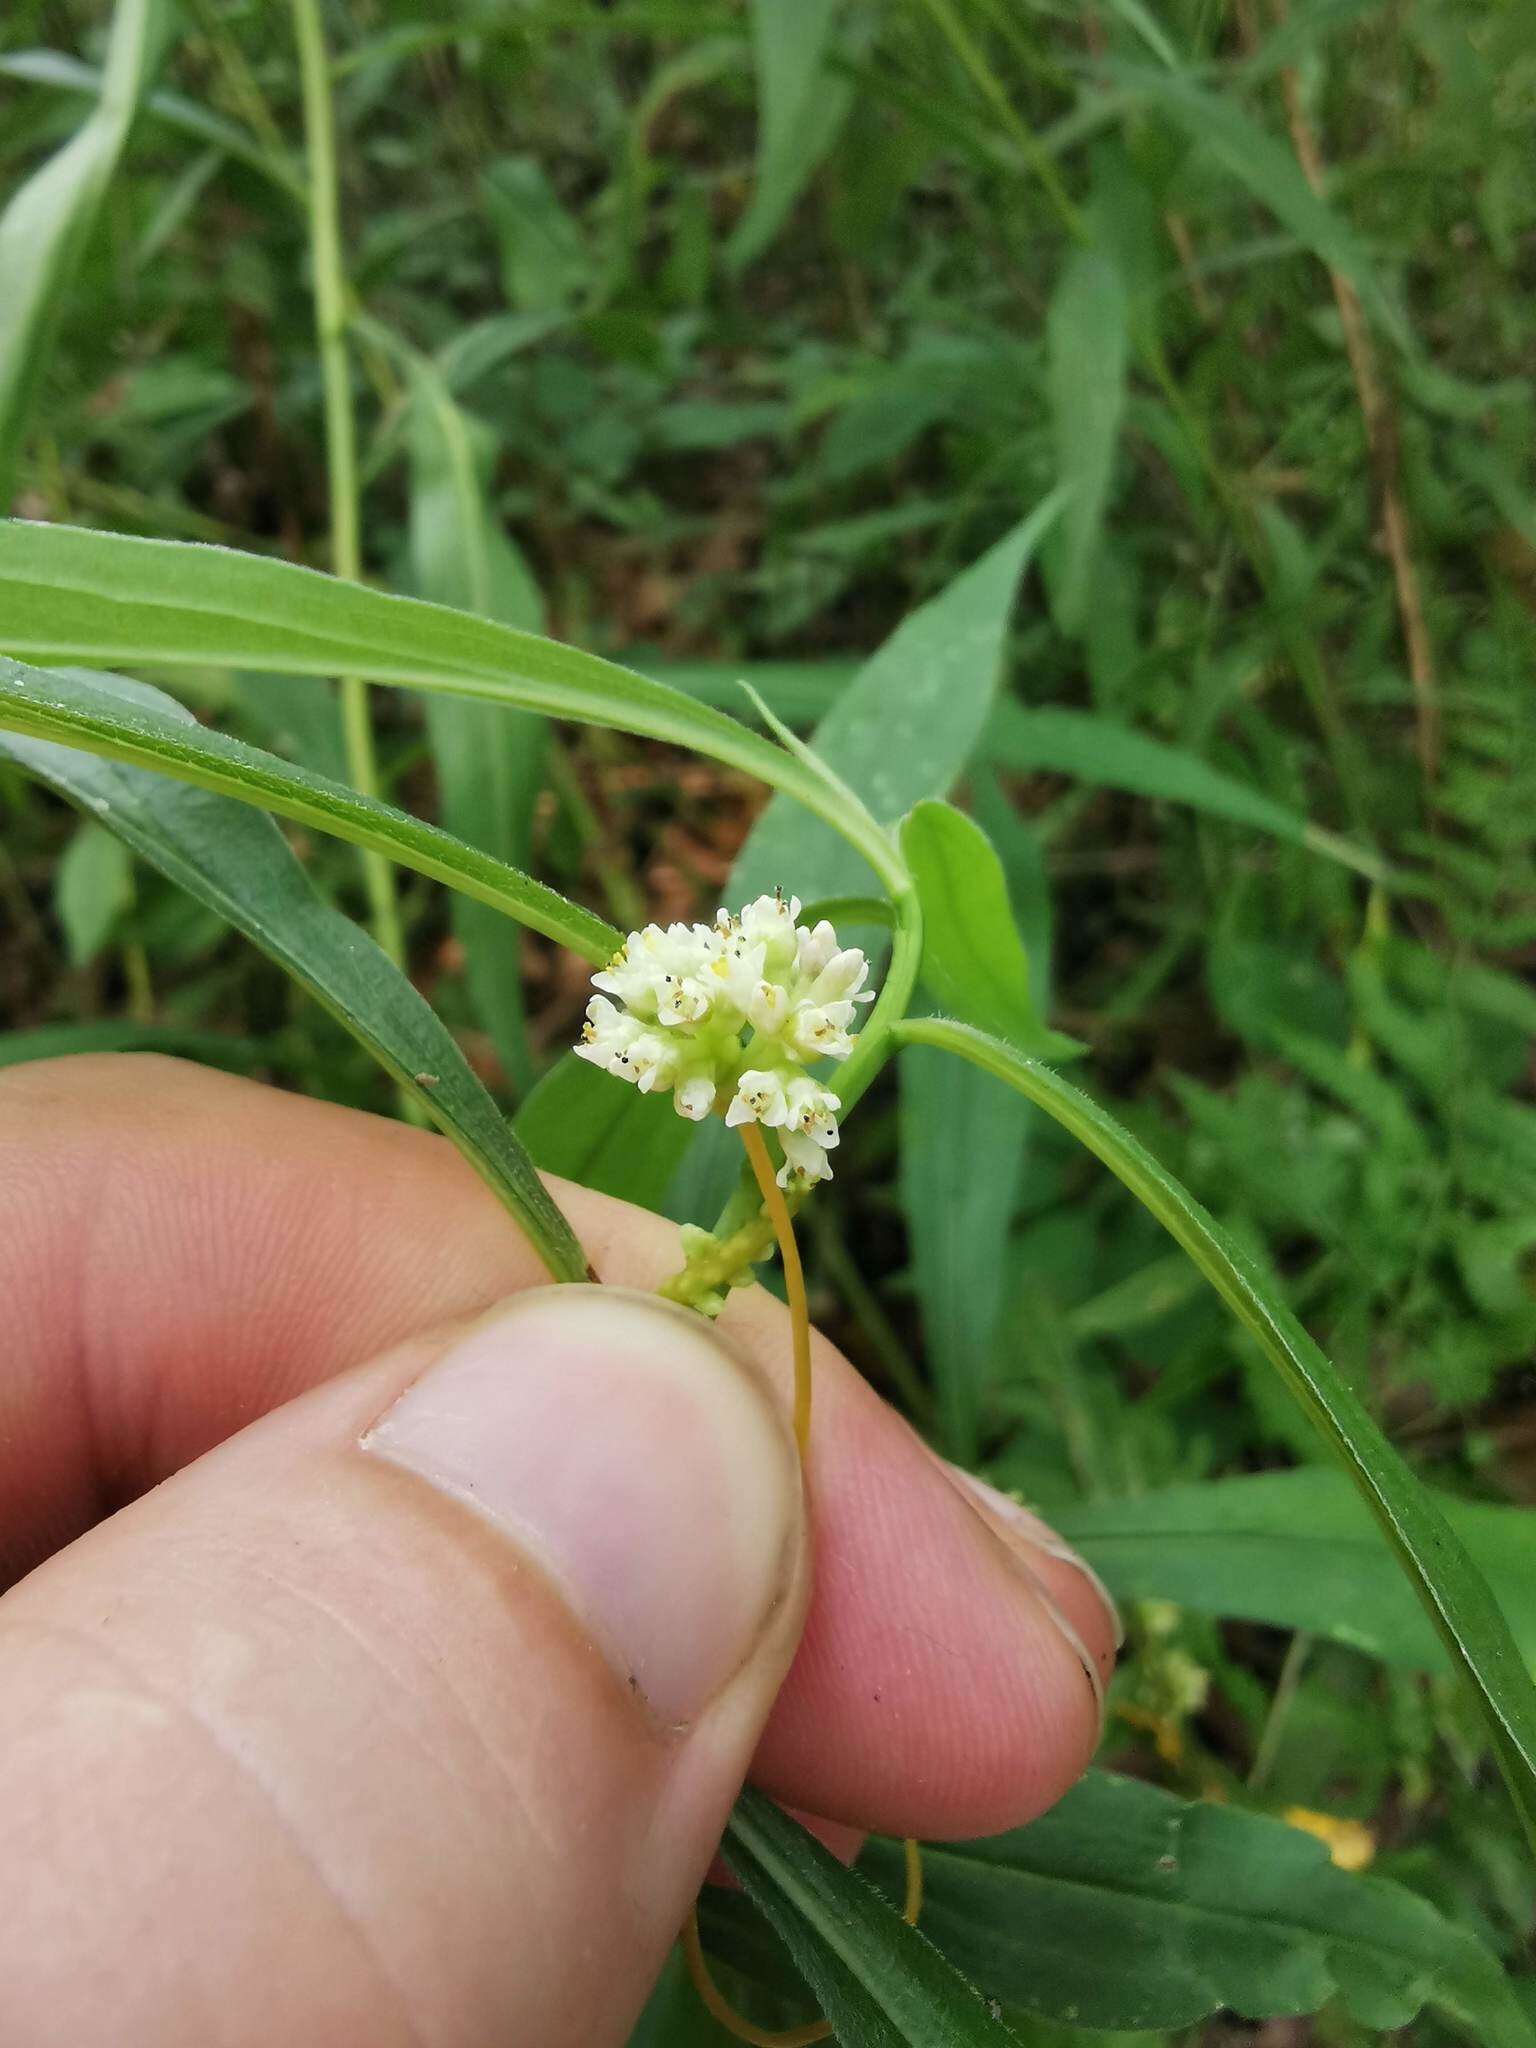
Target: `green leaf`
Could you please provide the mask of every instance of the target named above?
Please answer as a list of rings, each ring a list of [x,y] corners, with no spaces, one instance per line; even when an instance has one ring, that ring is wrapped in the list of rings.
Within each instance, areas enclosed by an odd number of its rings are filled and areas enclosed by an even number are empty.
[[[908,618],[862,667],[815,730],[811,744],[828,767],[856,792],[881,824],[892,823],[921,798],[944,794],[969,760],[996,693],[1017,586],[1034,551],[1062,507],[1058,492],[947,587]],[[748,900],[781,884],[803,898],[867,893],[868,876],[863,862],[823,827],[809,826],[787,804],[774,800],[757,821],[734,867],[732,900]]]
[[[172,1025],[142,1024],[125,1017],[44,1026],[31,1030],[0,1034],[0,1067],[102,1052],[157,1052],[240,1073],[255,1073],[259,1068],[280,1068],[287,1064],[270,1039],[260,1041]]]
[[[501,624],[410,598],[393,596],[283,562],[199,544],[139,539],[60,526],[0,521],[0,638],[8,650],[112,664],[209,665],[325,676],[341,673],[372,681],[446,691],[654,738],[708,755],[790,794],[854,844],[884,881],[900,886],[905,876],[893,847],[871,817],[831,798],[821,777],[737,720],[599,657]]]
[[[982,1074],[930,1048],[912,1047],[899,1065],[900,1183],[913,1281],[921,1314],[924,1350],[935,1391],[938,1427],[945,1455],[970,1466],[978,1460],[984,1409],[994,1365],[995,1345],[1008,1279],[1007,1248],[1022,1176],[1031,1111],[1027,1103],[1000,1094]]]
[[[1377,881],[1390,879],[1380,861],[1238,779],[1213,768],[1187,750],[1148,737],[1096,713],[1026,708],[1007,698],[997,705],[988,727],[984,752],[995,765],[1017,774],[1046,769],[1074,776],[1086,782],[1191,806],[1320,852]]]
[[[1366,252],[1350,226],[1311,187],[1290,150],[1244,111],[1232,97],[1205,91],[1181,73],[1112,62],[1102,67],[1112,83],[1130,97],[1157,106],[1185,131],[1192,142],[1209,153],[1321,261],[1350,279],[1373,322],[1402,347],[1411,347],[1411,338],[1398,310],[1379,285]]]
[[[722,1847],[728,1865],[786,1945],[844,2048],[981,2048],[994,2048],[1015,2038],[925,1935],[909,1927],[859,1874],[849,1870],[769,1800],[748,1787],[737,1801]]]
[[[1188,2026],[1225,2007],[1251,2019],[1311,2013],[1333,1998],[1367,2028],[1408,2026],[1425,2005],[1437,2008],[1484,2048],[1533,2048],[1534,2035],[1492,1953],[1416,1894],[1390,1882],[1336,1870],[1319,1840],[1282,1822],[1222,1805],[1186,1802],[1141,1782],[1094,1771],[1035,1823],[992,1840],[924,1846],[924,1925],[960,1968],[985,1972],[988,1990],[1007,2006],[1085,2026],[1158,2029]],[[900,1847],[876,1842],[862,1861],[887,1893],[900,1888]]]
[[[1056,1524],[1122,1599],[1162,1598],[1202,1613],[1306,1630],[1405,1668],[1446,1668],[1446,1653],[1361,1499],[1341,1474],[1318,1467],[1181,1485],[1132,1498],[1054,1509]],[[1508,1618],[1527,1666],[1536,1666],[1536,1513],[1527,1508],[1467,1502],[1439,1493],[1432,1497],[1487,1579]]]
[[[503,287],[510,305],[521,312],[549,312],[568,306],[580,293],[590,278],[593,266],[576,223],[558,199],[542,166],[531,157],[515,156],[493,163],[482,173],[481,186],[487,212],[500,243]]]
[[[638,1089],[567,1053],[541,1079],[519,1108],[513,1127],[541,1170],[657,1212],[661,1210],[669,1182],[698,1127],[676,1113],[670,1094],[641,1094]]]
[[[758,135],[756,180],[751,200],[726,246],[730,267],[742,270],[769,245],[834,138],[852,97],[846,82],[826,76],[824,59],[841,0],[797,0],[792,8],[777,0],[753,0],[751,24],[758,93]]]
[[[912,1267],[946,1454],[966,1464],[975,1463],[1008,1271],[1006,1253],[1020,1183],[1030,1114],[1027,1104],[1001,1097],[985,1076],[932,1050],[914,1047],[900,1065],[901,1175]],[[945,803],[927,799],[903,820],[901,842],[924,917],[921,979],[942,1007],[1033,1052],[1076,1048],[1073,1041],[1046,1033],[1032,999],[1028,963],[1013,917],[1001,865],[985,835],[971,819]]]
[[[132,901],[131,860],[122,842],[87,820],[77,829],[56,870],[54,881],[54,906],[65,936],[70,962],[77,967],[87,964],[103,947],[122,912]]]
[[[161,89],[140,100],[140,115],[154,118],[254,170],[274,184],[302,208],[307,201],[303,166],[290,154],[266,147],[240,126],[199,101]],[[0,74],[59,90],[99,98],[104,84],[104,71],[53,50],[39,48],[0,58]]]
[[[925,928],[920,976],[936,1002],[949,1012],[1035,1056],[1060,1057],[1081,1049],[1075,1040],[1047,1031],[1032,999],[1029,963],[1014,919],[1001,863],[985,833],[970,817],[944,802],[929,800],[915,806],[901,826],[900,843],[918,893]]]
[[[533,1164],[432,1009],[362,929],[319,898],[272,818],[243,804],[47,740],[0,736],[0,753],[69,799],[198,900],[229,920],[330,1011],[424,1107],[509,1210],[556,1280],[586,1279],[587,1261],[569,1226],[542,1186]],[[113,683],[136,709],[192,724],[190,715],[145,685]]]
[[[533,630],[542,617],[538,592],[521,553],[496,522],[486,498],[495,445],[488,431],[458,406],[433,364],[411,352],[408,363],[411,391],[409,550],[415,584],[424,597]],[[457,838],[518,866],[528,859],[533,809],[542,781],[547,729],[542,718],[439,694],[427,699],[428,727],[437,774],[442,823]],[[519,948],[493,909],[456,897],[453,928],[464,950],[468,985],[477,1016],[490,1035],[508,1078],[521,1094],[533,1083],[533,1065],[527,1042]]]
[[[1044,1065],[963,1024],[914,1017],[892,1026],[897,1042],[936,1045],[971,1061],[1038,1104],[1107,1165],[1185,1250],[1257,1344],[1325,1440],[1334,1448],[1413,1584],[1453,1662],[1474,1687],[1486,1729],[1527,1832],[1536,1842],[1536,1694],[1512,1634],[1485,1581],[1439,1510],[1344,1380],[1266,1284],[1247,1256],[1213,1219],[1107,1112]]]
[[[1129,342],[1127,294],[1117,268],[1101,254],[1081,248],[1072,254],[1050,303],[1046,324],[1047,382],[1058,473],[1069,497],[1051,549],[1053,607],[1059,628],[1073,635],[1082,629],[1092,587],[1124,403]]]
[[[53,740],[193,783],[373,849],[488,904],[599,964],[613,953],[620,936],[600,919],[518,871],[435,827],[304,768],[199,724],[157,690],[123,695],[120,684],[97,673],[34,669],[0,656],[0,729]]]
[[[71,285],[158,54],[165,17],[160,0],[117,0],[97,105],[77,133],[18,190],[0,218],[0,388],[0,504],[11,499],[13,470],[37,382],[48,359],[48,336],[63,297]]]

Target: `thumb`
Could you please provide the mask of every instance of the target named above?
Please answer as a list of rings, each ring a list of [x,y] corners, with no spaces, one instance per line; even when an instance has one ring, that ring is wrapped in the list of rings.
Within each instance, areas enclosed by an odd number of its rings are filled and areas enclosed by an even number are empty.
[[[799,1633],[808,1572],[799,1472],[787,1426],[750,1368],[702,1321],[650,1298],[604,1287],[531,1292],[444,1344],[417,1342],[275,1411],[59,1554],[0,1600],[0,1795],[14,1885],[0,1924],[0,2040],[38,2047],[106,2038],[122,2048],[324,2042],[329,2047],[621,2044],[705,1871]]]

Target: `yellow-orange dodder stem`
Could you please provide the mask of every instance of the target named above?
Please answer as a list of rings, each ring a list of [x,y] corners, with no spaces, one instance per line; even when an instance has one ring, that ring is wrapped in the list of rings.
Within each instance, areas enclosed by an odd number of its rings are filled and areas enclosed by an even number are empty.
[[[793,1362],[793,1430],[800,1457],[804,1459],[809,1439],[812,1393],[810,1329],[803,1269],[787,1203],[777,1181],[760,1129],[751,1123],[740,1126],[740,1135],[780,1252],[791,1323]],[[690,1909],[680,1936],[684,1957],[693,1987],[708,2013],[737,2039],[754,2048],[809,2048],[831,2036],[831,2024],[823,2018],[792,2029],[775,2031],[759,2028],[734,2008],[715,1983],[702,1949],[696,1909]],[[921,1911],[923,1892],[922,1865],[918,1842],[909,1838],[904,1844],[905,1877],[904,1920],[915,1927]]]
[[[738,1129],[780,1252],[791,1323],[794,1377],[792,1422],[795,1439],[802,1461],[808,1446],[812,1396],[810,1330],[803,1270],[787,1204],[778,1183],[760,1130],[755,1123],[743,1123]]]

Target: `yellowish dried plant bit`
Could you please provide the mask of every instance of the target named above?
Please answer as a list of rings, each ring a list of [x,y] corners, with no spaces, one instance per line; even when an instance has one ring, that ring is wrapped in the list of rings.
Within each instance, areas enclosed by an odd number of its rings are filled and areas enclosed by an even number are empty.
[[[590,999],[576,1054],[645,1092],[670,1091],[676,1112],[696,1122],[717,1113],[730,1125],[760,1124],[777,1132],[784,1157],[778,1184],[802,1189],[832,1176],[828,1154],[838,1144],[838,1095],[805,1070],[820,1060],[844,1060],[852,1050],[858,1006],[873,1001],[868,962],[860,948],[842,948],[830,922],[799,926],[799,900],[776,891],[732,913],[721,908],[712,924],[651,925],[633,933],[592,980],[597,993]]]

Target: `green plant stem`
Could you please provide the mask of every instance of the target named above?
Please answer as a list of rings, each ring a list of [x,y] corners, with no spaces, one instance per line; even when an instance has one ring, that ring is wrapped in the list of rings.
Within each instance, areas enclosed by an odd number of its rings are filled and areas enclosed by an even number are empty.
[[[309,190],[308,213],[318,356],[322,381],[328,473],[331,567],[336,576],[354,582],[362,579],[356,441],[347,350],[347,294],[340,242],[335,137],[328,62],[317,0],[291,0],[302,83]],[[350,780],[364,795],[378,797],[380,789],[366,686],[357,676],[342,676],[339,681],[344,747]],[[395,965],[404,964],[404,941],[389,863],[375,852],[364,850],[362,864],[374,937]]]
[[[546,756],[548,781],[589,853],[610,916],[623,932],[638,929],[645,921],[645,900],[632,875],[610,854],[608,833],[584,790],[570,755],[557,732],[551,732]]]
[[[1051,202],[1066,230],[1080,243],[1088,239],[1084,218],[1069,194],[1054,161],[1013,106],[1006,91],[948,0],[921,0],[928,14],[938,27],[961,64],[998,117]]]
[[[893,1029],[906,1015],[915,988],[923,941],[922,915],[917,895],[909,880],[892,887],[891,902],[895,922],[891,960],[877,1000],[863,1029],[859,1032],[854,1050],[837,1077],[836,1090],[842,1117],[857,1103],[896,1048]]]

